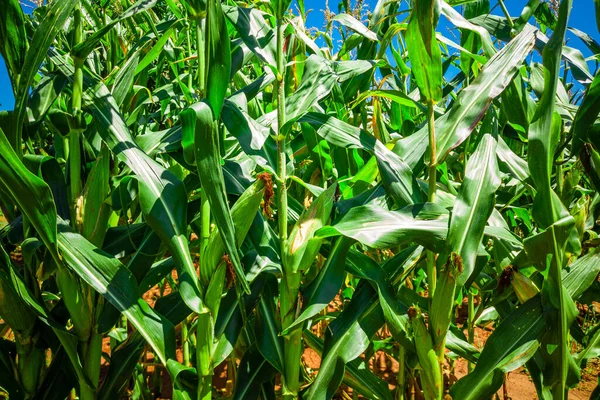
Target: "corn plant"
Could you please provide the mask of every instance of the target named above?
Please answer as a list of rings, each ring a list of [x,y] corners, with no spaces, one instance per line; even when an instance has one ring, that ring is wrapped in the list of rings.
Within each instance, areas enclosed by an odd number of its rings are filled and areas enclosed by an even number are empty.
[[[600,322],[578,319],[579,307],[599,300],[600,126],[600,79],[597,68],[600,45],[588,34],[568,26],[573,0],[524,2],[521,15],[511,16],[503,1],[475,0],[378,0],[367,14],[360,3],[343,0],[333,12],[326,3],[324,27],[307,29],[305,1],[137,0],[51,0],[25,14],[18,0],[3,0],[0,9],[0,52],[7,68],[15,99],[14,109],[0,114],[0,206],[7,223],[0,231],[0,396],[12,399],[219,398],[247,399],[416,398],[489,399],[503,386],[507,373],[525,366],[540,399],[565,399],[581,379],[581,369],[600,354]],[[399,362],[393,391],[371,363],[378,353]],[[494,329],[483,345],[475,343],[475,331],[485,319]],[[453,383],[451,367],[457,359],[468,361],[468,373]],[[566,39],[568,31],[593,55],[587,58]],[[310,351],[321,357],[317,368],[305,360]],[[456,317],[466,307],[464,321]]]

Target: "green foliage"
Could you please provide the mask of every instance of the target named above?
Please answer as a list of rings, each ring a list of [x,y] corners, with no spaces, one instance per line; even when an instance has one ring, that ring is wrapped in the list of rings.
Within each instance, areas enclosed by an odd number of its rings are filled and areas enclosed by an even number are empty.
[[[325,29],[307,30],[304,2],[299,0],[297,16],[290,0],[237,2],[214,0],[53,0],[26,15],[16,0],[7,0],[0,10],[0,48],[16,98],[14,110],[0,114],[0,206],[7,225],[0,229],[0,397],[65,399],[73,393],[80,399],[149,398],[199,399],[350,398],[349,390],[370,399],[405,399],[412,381],[426,399],[485,399],[500,390],[507,373],[525,365],[540,398],[564,399],[578,383],[586,363],[600,355],[600,324],[596,316],[577,318],[579,306],[599,301],[600,185],[600,74],[590,70],[600,48],[587,33],[568,27],[572,0],[563,0],[556,11],[544,1],[523,1],[521,14],[509,17],[503,2],[422,0],[405,3],[379,0],[368,15],[351,1],[341,1],[336,15],[328,9]],[[369,361],[383,353],[400,364],[394,392]],[[447,388],[446,363],[463,357],[470,364],[469,373]],[[481,348],[474,347],[473,332],[485,320],[494,330]],[[593,55],[586,59],[578,48],[564,46],[568,28]],[[437,27],[440,16],[457,29],[458,41]],[[227,373],[228,384],[213,388],[215,370]],[[307,348],[321,356],[318,368],[306,362]],[[466,303],[466,322],[455,317]],[[165,374],[173,387],[162,387]],[[111,351],[103,355],[103,340]]]

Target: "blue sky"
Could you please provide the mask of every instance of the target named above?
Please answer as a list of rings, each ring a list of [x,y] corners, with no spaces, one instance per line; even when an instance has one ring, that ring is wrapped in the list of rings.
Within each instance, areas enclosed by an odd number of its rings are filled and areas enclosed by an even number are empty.
[[[596,41],[600,42],[600,35],[596,26],[593,0],[574,0],[569,25],[585,32],[592,36]],[[0,55],[0,110],[11,110],[14,106],[14,100],[10,82],[6,70],[4,62]],[[323,27],[323,11],[325,2],[322,0],[305,0],[305,8],[314,10],[308,15],[307,26],[321,28]],[[509,0],[505,2],[512,16],[518,16],[528,0]],[[569,45],[581,49],[586,58],[591,55],[590,51],[582,44],[580,40],[573,35],[569,34]],[[442,22],[438,28],[443,34],[450,33],[444,31],[453,28]],[[336,12],[337,8],[338,0],[329,0],[331,11]],[[366,6],[371,10],[375,7],[376,0],[365,0]],[[491,13],[501,15],[500,7],[496,7]],[[492,6],[496,4],[496,0],[490,0]],[[30,12],[31,8],[25,8],[25,12]],[[590,65],[594,73],[595,66]],[[448,36],[452,39],[452,34]]]

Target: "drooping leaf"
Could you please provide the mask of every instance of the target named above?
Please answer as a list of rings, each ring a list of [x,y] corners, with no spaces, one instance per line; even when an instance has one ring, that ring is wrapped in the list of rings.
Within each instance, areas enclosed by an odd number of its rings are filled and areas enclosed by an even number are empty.
[[[135,174],[139,182],[139,198],[142,211],[149,225],[154,229],[171,253],[179,270],[180,288],[189,307],[198,312],[202,309],[201,292],[193,263],[189,252],[186,228],[187,210],[186,203],[187,195],[182,182],[143,152],[133,138],[112,96],[104,84],[95,77],[84,75],[84,108],[89,110],[102,128],[98,132],[116,157],[125,163]],[[73,66],[51,49],[51,58],[57,67],[70,79],[73,75]]]
[[[206,99],[213,112],[215,120],[219,120],[229,82],[231,67],[231,61],[230,42],[227,28],[220,0],[208,0],[206,23],[205,43],[207,68],[206,85]]]
[[[540,297],[536,297],[519,307],[497,327],[487,340],[474,370],[469,374],[459,380],[451,389],[451,394],[454,398],[469,399],[479,399],[491,396],[501,387],[504,380],[504,374],[513,370],[524,364],[528,359],[532,357],[539,344],[537,340],[540,336],[544,328],[542,312],[542,306]]]
[[[58,238],[60,250],[68,266],[99,293],[124,314],[151,346],[157,354],[161,362],[166,365],[168,358],[175,358],[174,337],[174,328],[166,319],[153,311],[144,300],[138,297],[136,284],[132,276],[117,259],[104,253],[80,235],[70,232],[68,227],[60,226]]]
[[[277,66],[276,57],[276,35],[273,29],[269,27],[260,11],[255,8],[245,8],[239,7],[223,6],[224,14],[230,22],[234,25],[240,36],[249,49],[253,52],[263,61],[270,65]]]
[[[406,44],[408,52],[408,56],[411,62],[411,70],[416,80],[422,98],[426,103],[431,102],[436,103],[440,101],[442,97],[442,63],[441,52],[436,38],[435,31],[439,18],[441,2],[438,0],[426,0],[413,3],[410,19],[406,32]]]
[[[9,142],[3,131],[0,129],[0,185],[0,190],[11,199],[34,227],[56,262],[60,263],[57,245],[57,217],[56,208],[50,188],[46,183],[28,170],[23,164]]]
[[[202,186],[205,191],[211,207],[211,212],[214,217],[226,250],[235,270],[239,282],[244,290],[249,294],[249,287],[240,259],[239,252],[235,239],[235,228],[232,220],[231,213],[227,199],[223,174],[220,158],[218,131],[218,123],[213,118],[213,111],[207,103],[201,102],[193,105],[182,112],[182,121],[183,137],[193,137],[195,152],[195,158]]]
[[[535,28],[527,27],[507,45],[490,59],[476,78],[462,91],[449,111],[435,121],[436,139],[436,143],[438,155],[438,164],[443,162],[448,153],[462,143],[471,133],[478,122],[482,120],[489,105],[508,85],[521,64],[533,47],[535,36]],[[415,167],[425,153],[427,146],[427,127],[424,128],[400,142],[400,154],[411,168]]]
[[[314,126],[320,136],[331,144],[344,148],[353,148],[364,149],[372,153],[377,157],[378,165],[385,186],[396,201],[402,205],[417,203],[421,200],[421,193],[410,168],[404,161],[375,138],[359,128],[355,127],[335,118],[315,113],[309,113],[300,118],[300,122],[305,122]]]
[[[372,41],[378,41],[377,34],[369,29],[354,17],[347,13],[342,13],[335,16],[333,20],[338,22],[343,25],[355,31],[362,36]]]

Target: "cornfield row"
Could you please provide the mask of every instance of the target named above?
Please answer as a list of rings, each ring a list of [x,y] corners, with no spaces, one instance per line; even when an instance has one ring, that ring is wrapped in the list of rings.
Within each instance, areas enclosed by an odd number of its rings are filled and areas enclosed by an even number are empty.
[[[305,1],[277,0],[52,0],[25,15],[18,0],[0,1],[0,46],[15,96],[14,110],[0,113],[0,204],[7,223],[0,231],[0,395],[11,399],[259,399],[486,399],[495,397],[509,372],[525,367],[540,399],[563,399],[580,383],[582,367],[600,355],[600,324],[595,315],[580,317],[580,309],[600,301],[600,195],[600,74],[595,73],[600,46],[589,34],[568,26],[573,0],[524,2],[522,14],[510,17],[503,0],[379,0],[368,14],[349,0],[327,6],[325,28],[307,30]],[[379,353],[399,364],[392,391],[371,361]],[[458,359],[468,362],[468,374],[453,382],[448,368]],[[594,55],[587,59],[564,38],[569,30]],[[484,323],[494,328],[482,347],[474,343],[476,329]],[[318,367],[307,365],[306,353],[318,354]],[[441,19],[453,29],[453,38],[437,27]],[[589,398],[600,399],[600,385]]]

